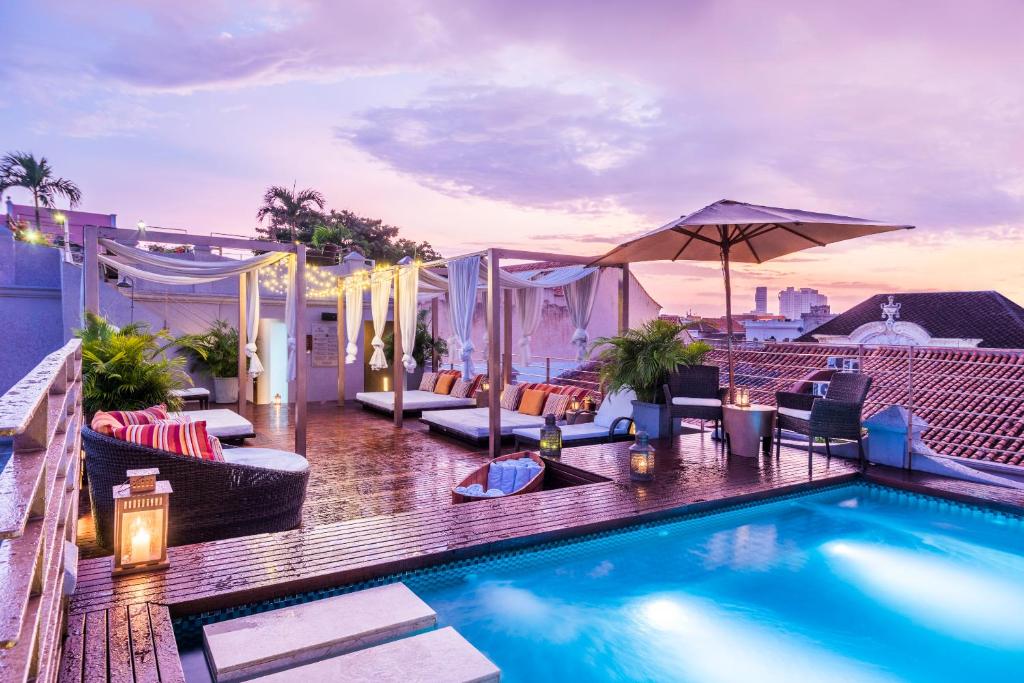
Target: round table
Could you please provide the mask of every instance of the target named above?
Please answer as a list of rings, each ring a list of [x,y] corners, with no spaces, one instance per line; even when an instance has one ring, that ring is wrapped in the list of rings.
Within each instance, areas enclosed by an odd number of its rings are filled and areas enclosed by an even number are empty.
[[[766,405],[752,404],[745,407],[730,405],[723,406],[723,422],[729,452],[740,456],[755,458],[763,446],[766,452],[770,452],[776,416],[776,407]]]

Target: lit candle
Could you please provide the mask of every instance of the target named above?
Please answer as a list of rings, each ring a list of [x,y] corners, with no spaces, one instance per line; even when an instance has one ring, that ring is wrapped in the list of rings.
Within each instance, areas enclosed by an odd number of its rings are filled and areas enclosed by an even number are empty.
[[[136,521],[131,538],[130,553],[130,562],[138,562],[148,560],[150,555],[151,541],[151,534],[149,530],[141,521]]]

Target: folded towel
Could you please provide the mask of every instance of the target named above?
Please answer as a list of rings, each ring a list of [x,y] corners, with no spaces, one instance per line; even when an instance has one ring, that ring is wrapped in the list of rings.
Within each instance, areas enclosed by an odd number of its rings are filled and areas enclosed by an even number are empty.
[[[514,485],[516,477],[516,473],[519,468],[513,465],[509,465],[500,469],[500,481],[497,487],[505,493],[512,493],[514,490]]]
[[[504,461],[500,461],[498,462],[492,462],[489,467],[487,485],[487,489],[500,489],[501,475],[506,466]]]
[[[499,489],[493,488],[486,491],[485,495],[489,497],[499,497],[505,495],[504,492]]]
[[[540,472],[541,468],[531,461],[531,466],[517,467],[513,490],[517,491],[524,487],[536,474]]]

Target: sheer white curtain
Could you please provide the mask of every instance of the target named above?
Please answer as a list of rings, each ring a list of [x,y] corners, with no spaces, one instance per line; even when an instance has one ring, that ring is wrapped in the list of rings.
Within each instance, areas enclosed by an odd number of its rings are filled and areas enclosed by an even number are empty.
[[[371,343],[374,349],[369,364],[372,370],[381,370],[387,368],[388,364],[383,350],[384,344],[382,337],[385,327],[393,275],[390,271],[377,271],[371,277],[371,310],[374,333]]]
[[[249,359],[248,376],[254,379],[263,374],[264,367],[257,353],[257,339],[259,330],[260,314],[260,295],[258,270],[252,270],[247,273],[247,309],[246,354]]]
[[[541,319],[544,290],[539,288],[522,288],[515,290],[516,302],[521,330],[521,337],[518,343],[523,364],[528,366],[531,359],[531,342],[532,336],[538,329]]]
[[[345,313],[346,335],[347,342],[345,364],[352,364],[356,362],[358,355],[357,341],[362,322],[363,288],[359,285],[354,283],[346,286],[344,291],[345,303]]]
[[[468,379],[475,375],[472,357],[474,347],[472,340],[472,324],[477,295],[477,290],[480,283],[480,256],[470,256],[464,258],[456,259],[448,263],[449,313],[451,327],[458,341],[461,352],[460,356],[463,366],[463,377]]]
[[[287,331],[287,364],[288,380],[296,379],[297,359],[297,336],[298,332],[297,317],[296,282],[297,261],[295,255],[290,255],[287,260],[287,290],[285,306],[285,319]]]
[[[402,362],[407,373],[413,373],[417,367],[417,363],[413,356],[416,334],[417,315],[418,309],[419,269],[415,264],[400,267],[399,274],[399,301],[396,306],[400,323],[402,348],[403,352]]]
[[[595,270],[587,275],[564,286],[565,297],[570,319],[576,329],[570,342],[577,346],[577,360],[581,361],[585,359],[587,345],[589,338],[587,330],[596,297],[599,272]]]

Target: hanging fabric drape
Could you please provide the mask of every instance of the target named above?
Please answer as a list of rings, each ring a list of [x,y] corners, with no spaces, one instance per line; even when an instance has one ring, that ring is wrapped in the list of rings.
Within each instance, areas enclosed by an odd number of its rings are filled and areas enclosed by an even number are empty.
[[[257,353],[257,339],[259,330],[260,314],[260,295],[258,270],[252,270],[247,273],[247,309],[246,354],[249,360],[248,373],[249,377],[255,379],[264,373],[264,367]]]
[[[297,361],[297,321],[296,280],[297,263],[295,255],[291,255],[287,260],[287,292],[285,306],[285,319],[287,331],[287,363],[288,379],[293,381],[296,377]]]
[[[472,342],[472,324],[477,295],[477,290],[480,283],[480,272],[481,258],[476,255],[450,261],[448,267],[449,314],[451,327],[458,340],[461,351],[460,357],[463,365],[463,377],[468,379],[475,375],[472,357],[474,346]]]
[[[531,342],[532,336],[538,329],[541,319],[544,290],[536,288],[523,288],[515,290],[516,302],[521,332],[521,337],[518,343],[520,350],[523,366],[529,366],[531,358]]]
[[[595,270],[584,277],[564,286],[565,297],[571,323],[576,327],[570,343],[577,345],[577,360],[581,362],[585,358],[587,344],[589,340],[587,330],[596,297],[599,272]]]
[[[399,274],[399,289],[398,296],[399,300],[396,304],[397,315],[400,321],[402,349],[403,353],[402,362],[407,373],[413,373],[417,367],[417,363],[413,355],[415,345],[418,307],[419,267],[414,264],[400,267]]]
[[[382,270],[374,273],[371,277],[371,311],[374,334],[371,343],[374,349],[369,364],[372,370],[379,370],[386,369],[388,365],[384,349],[383,335],[386,321],[392,282],[392,275],[390,271]]]
[[[344,290],[345,302],[345,312],[346,338],[347,342],[345,364],[352,364],[356,362],[358,355],[357,341],[362,322],[363,310],[363,287],[359,284],[353,283],[347,285]]]
[[[121,244],[107,239],[100,239],[99,244],[114,255],[100,254],[98,258],[102,262],[115,268],[130,268],[142,278],[166,284],[202,284],[251,271],[271,265],[288,257],[288,252],[270,252],[242,260],[196,261],[174,258]],[[155,279],[163,276],[174,278],[174,282]],[[203,279],[188,281],[189,276],[195,276]],[[151,271],[154,267],[160,271]]]

